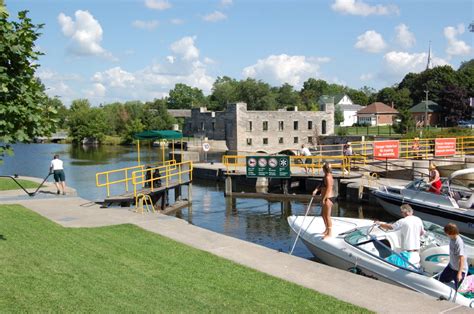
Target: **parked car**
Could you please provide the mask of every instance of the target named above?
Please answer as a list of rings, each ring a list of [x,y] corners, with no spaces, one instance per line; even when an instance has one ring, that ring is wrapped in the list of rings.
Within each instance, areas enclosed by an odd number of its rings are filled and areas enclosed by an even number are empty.
[[[474,128],[474,118],[473,120],[469,120],[465,121],[462,120],[458,122],[458,126],[462,128],[472,128],[470,129]]]

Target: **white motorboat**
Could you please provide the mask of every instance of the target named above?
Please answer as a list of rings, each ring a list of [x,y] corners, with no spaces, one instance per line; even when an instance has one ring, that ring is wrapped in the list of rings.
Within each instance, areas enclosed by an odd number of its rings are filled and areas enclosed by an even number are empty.
[[[453,172],[443,183],[441,193],[437,194],[428,191],[430,186],[422,180],[416,180],[405,186],[383,186],[373,192],[382,207],[391,214],[397,217],[401,217],[400,205],[405,204],[410,204],[414,211],[414,214],[424,220],[427,220],[443,226],[451,221],[456,224],[462,233],[470,234],[474,234],[474,202],[474,193],[470,188],[462,185],[463,181],[458,178],[470,174],[474,174],[474,167]]]
[[[308,216],[290,216],[287,221],[295,233],[299,233],[302,240],[313,255],[326,264],[340,269],[347,270],[369,277],[408,288],[434,297],[451,301],[469,307],[474,307],[474,299],[469,299],[460,294],[451,286],[440,282],[434,277],[443,270],[449,261],[449,239],[445,236],[441,227],[424,221],[426,233],[422,238],[422,245],[420,251],[420,265],[411,265],[400,251],[400,231],[386,231],[374,224],[372,220],[333,217],[333,236],[323,240],[322,233],[325,229],[322,217]],[[474,264],[474,241],[463,236],[465,243],[471,271]]]

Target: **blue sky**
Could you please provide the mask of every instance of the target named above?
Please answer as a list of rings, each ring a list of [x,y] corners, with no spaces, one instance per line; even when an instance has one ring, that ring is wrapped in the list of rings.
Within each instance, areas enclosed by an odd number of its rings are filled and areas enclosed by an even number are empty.
[[[448,64],[457,69],[461,63],[474,57],[473,32],[469,32],[469,24],[474,22],[474,2],[470,0],[432,1],[334,0],[327,1],[293,0],[224,0],[202,1],[154,0],[89,0],[85,1],[63,0],[6,0],[7,9],[13,17],[20,10],[29,10],[34,23],[45,23],[43,34],[37,42],[38,48],[46,54],[40,58],[41,67],[36,74],[45,82],[49,96],[59,96],[67,106],[73,99],[88,98],[94,104],[133,100],[147,101],[165,96],[177,82],[197,87],[209,95],[215,78],[226,75],[237,79],[256,78],[277,86],[287,82],[299,89],[305,80],[312,77],[357,88],[367,85],[377,89],[397,83],[407,72],[420,72],[426,67],[428,44],[431,39],[433,65]]]

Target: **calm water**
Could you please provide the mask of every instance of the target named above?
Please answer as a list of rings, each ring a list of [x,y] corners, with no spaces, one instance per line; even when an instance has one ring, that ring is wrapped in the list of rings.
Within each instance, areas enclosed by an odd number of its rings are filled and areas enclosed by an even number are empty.
[[[191,211],[185,209],[176,215],[195,225],[224,234],[285,252],[289,251],[294,241],[295,237],[290,231],[286,218],[290,214],[304,214],[307,204],[296,202],[273,202],[257,199],[225,199],[224,194],[224,187],[221,183],[199,180],[193,180],[193,201]],[[65,165],[66,178],[67,184],[76,189],[80,196],[91,201],[102,200],[106,196],[105,189],[100,189],[95,186],[95,173],[103,171],[133,166],[137,164],[135,146],[126,147],[122,146],[78,147],[66,144],[16,144],[14,148],[15,156],[4,158],[4,163],[0,167],[0,174],[9,175],[14,174],[44,178],[48,173],[50,162],[54,154],[59,154]],[[356,204],[340,203],[338,207],[333,210],[333,215],[348,217],[391,219],[381,208],[365,204],[361,206]],[[144,146],[142,150],[141,162],[150,163],[161,159],[161,148],[149,147]],[[307,258],[313,257],[300,240],[293,254]],[[320,206],[313,206],[310,214],[320,214]],[[209,154],[208,160],[220,161],[220,156]],[[182,191],[185,196],[187,191]]]

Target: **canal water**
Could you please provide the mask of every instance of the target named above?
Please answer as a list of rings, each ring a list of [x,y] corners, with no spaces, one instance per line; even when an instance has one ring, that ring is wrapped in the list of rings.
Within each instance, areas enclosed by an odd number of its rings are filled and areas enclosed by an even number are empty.
[[[191,210],[183,209],[176,215],[197,226],[284,252],[289,252],[296,236],[290,231],[286,218],[289,214],[304,215],[308,204],[297,202],[272,202],[261,199],[246,199],[242,198],[228,199],[224,198],[224,187],[222,183],[194,179],[192,191],[193,202]],[[134,146],[75,146],[67,144],[15,144],[14,149],[14,156],[6,156],[0,167],[0,175],[10,175],[14,174],[44,178],[48,174],[50,162],[54,154],[59,154],[65,165],[66,179],[67,184],[76,189],[79,196],[92,201],[103,200],[106,195],[105,188],[97,188],[95,184],[95,173],[104,171],[133,166],[137,164],[136,150]],[[381,207],[368,204],[361,205],[347,202],[339,202],[338,206],[333,212],[333,216],[366,218],[384,220],[394,220],[394,218],[385,213]],[[143,146],[141,157],[142,162],[148,164],[161,160],[162,153],[159,147]],[[293,254],[306,258],[312,258],[311,254],[299,240]],[[310,215],[320,215],[320,206],[316,204],[311,207]],[[206,158],[210,161],[220,161],[220,154],[209,154]]]

